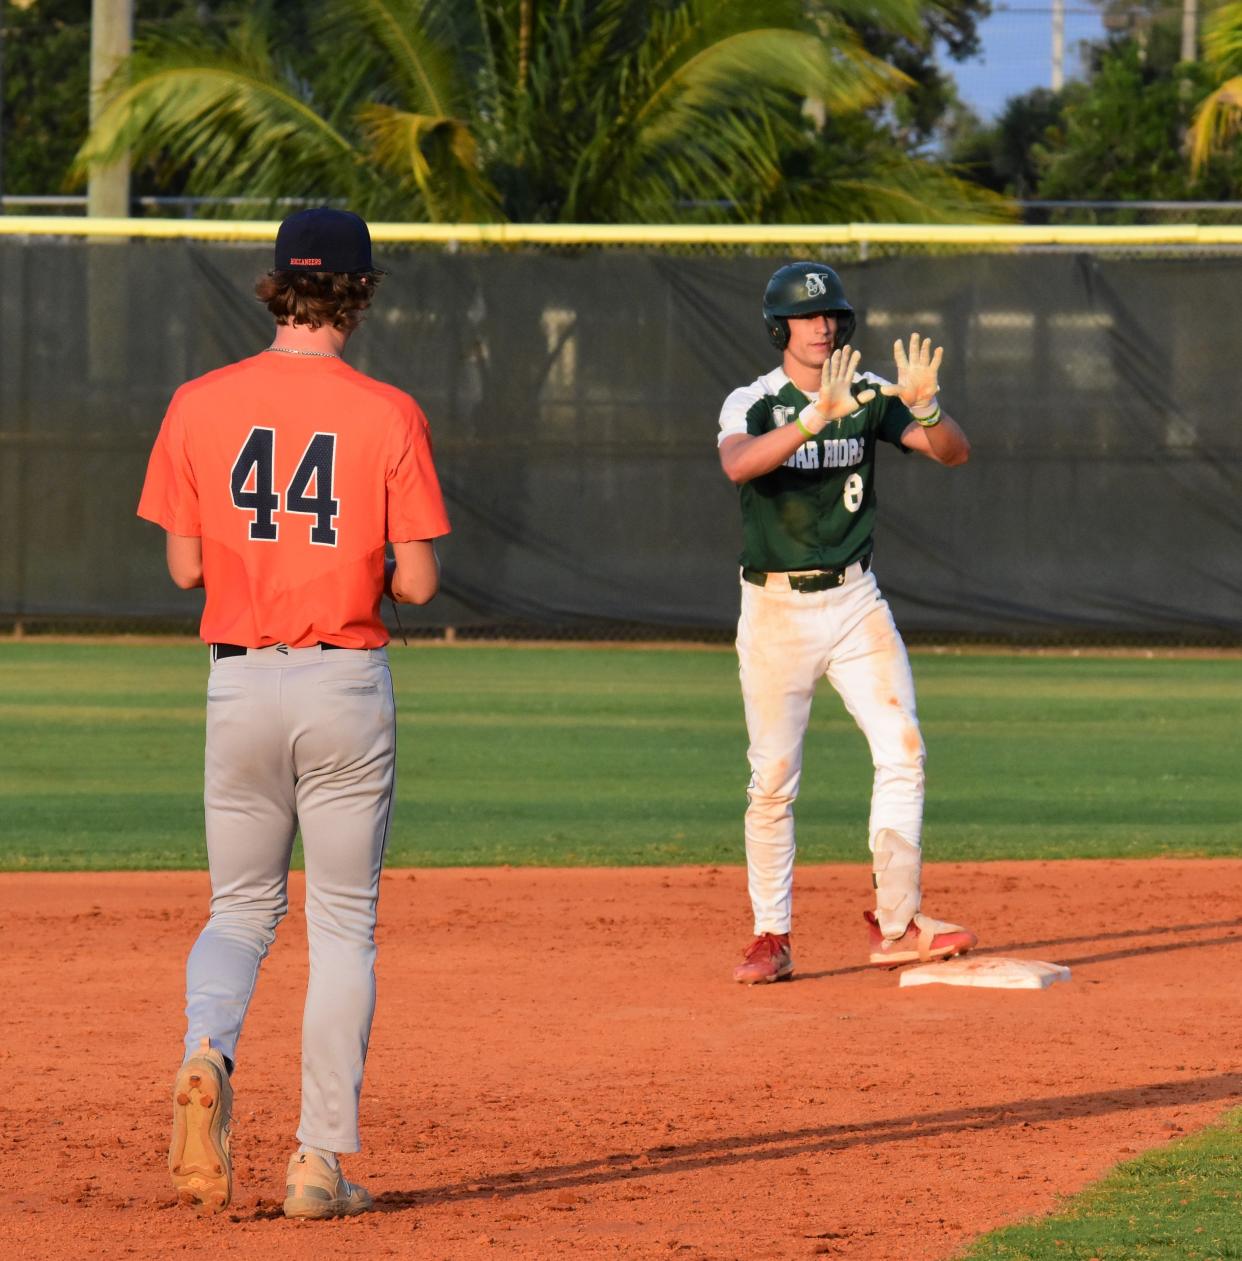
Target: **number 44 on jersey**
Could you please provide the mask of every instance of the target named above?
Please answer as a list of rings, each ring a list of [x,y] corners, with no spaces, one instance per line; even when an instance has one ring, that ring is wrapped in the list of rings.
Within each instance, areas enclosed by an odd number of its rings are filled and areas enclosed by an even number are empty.
[[[251,430],[238,455],[231,471],[231,493],[234,506],[253,515],[249,525],[249,539],[256,541],[276,541],[280,531],[274,515],[281,509],[281,495],[275,488],[275,430],[256,426]],[[337,546],[337,532],[334,527],[340,512],[340,502],[333,497],[333,483],[336,434],[316,432],[305,449],[285,493],[284,512],[315,518],[310,530],[310,543],[324,546]]]

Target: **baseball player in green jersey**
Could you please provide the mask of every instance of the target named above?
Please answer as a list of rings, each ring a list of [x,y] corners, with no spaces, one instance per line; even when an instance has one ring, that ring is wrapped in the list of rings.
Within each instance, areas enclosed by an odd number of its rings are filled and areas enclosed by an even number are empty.
[[[856,320],[838,276],[827,266],[799,261],[777,270],[766,287],[763,310],[770,341],[782,354],[782,366],[729,394],[720,413],[718,447],[723,471],[740,489],[744,542],[741,560],[741,609],[737,640],[751,769],[744,829],[755,936],[732,976],[745,984],[774,982],[793,975],[790,941],[795,840],[793,810],[801,776],[803,744],[817,681],[826,675],[869,742],[875,772],[868,829],[877,909],[867,913],[870,962],[884,966],[951,956],[974,946],[975,935],[921,913],[921,832],[924,794],[924,753],[907,653],[872,571],[872,538],[876,508],[876,443],[882,441],[951,467],[966,463],[971,448],[962,430],[941,408],[937,395],[942,350],[912,333],[908,347],[896,342],[896,383],[857,371],[860,355],[849,346]]]

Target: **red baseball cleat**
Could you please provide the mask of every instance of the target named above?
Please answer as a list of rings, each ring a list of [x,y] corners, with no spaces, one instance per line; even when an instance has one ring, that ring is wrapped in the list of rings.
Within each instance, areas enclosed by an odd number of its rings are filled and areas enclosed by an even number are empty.
[[[771,983],[790,977],[793,971],[789,934],[775,934],[767,932],[755,937],[744,953],[744,962],[733,970],[733,979],[737,982],[750,985]]]
[[[873,912],[863,912],[868,925],[870,956],[870,964],[891,968],[909,962],[925,962],[947,958],[966,952],[977,944],[977,935],[965,928],[916,913],[901,937],[896,939],[885,939]]]

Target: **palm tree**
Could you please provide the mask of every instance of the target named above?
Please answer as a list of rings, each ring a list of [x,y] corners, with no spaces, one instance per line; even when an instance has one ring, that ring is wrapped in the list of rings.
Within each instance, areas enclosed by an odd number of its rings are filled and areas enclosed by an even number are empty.
[[[1225,4],[1213,14],[1204,27],[1204,59],[1220,84],[1200,104],[1189,134],[1193,172],[1199,173],[1213,155],[1225,147],[1242,128],[1242,3]]]
[[[316,27],[315,58],[303,75],[273,52],[276,25],[271,7],[258,7],[221,36],[200,31],[146,35],[139,41],[119,89],[78,154],[77,173],[129,150],[136,159],[175,157],[187,174],[187,191],[201,195],[341,199],[373,219],[444,221],[668,222],[827,217],[933,219],[958,214],[964,206],[996,218],[998,205],[931,166],[893,152],[866,177],[841,183],[791,178],[783,157],[814,134],[804,103],[815,100],[828,121],[883,104],[906,86],[904,75],[868,54],[849,23],[853,10],[906,35],[919,31],[919,0],[643,0],[329,0]]]

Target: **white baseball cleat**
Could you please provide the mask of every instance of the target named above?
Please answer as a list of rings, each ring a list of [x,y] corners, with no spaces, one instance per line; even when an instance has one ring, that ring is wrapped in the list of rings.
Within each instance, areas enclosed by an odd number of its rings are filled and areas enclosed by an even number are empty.
[[[198,1051],[185,1062],[175,1078],[173,1093],[173,1127],[169,1155],[170,1176],[180,1202],[208,1212],[220,1212],[230,1203],[232,1191],[232,1170],[229,1146],[232,1091],[226,1064],[221,1053],[211,1047],[208,1039],[203,1038]]]
[[[346,1180],[339,1166],[331,1166],[319,1156],[310,1152],[298,1152],[290,1159],[286,1177],[286,1196],[283,1206],[284,1215],[289,1218],[308,1219],[321,1219],[362,1214],[373,1207],[373,1200],[367,1190]]]

